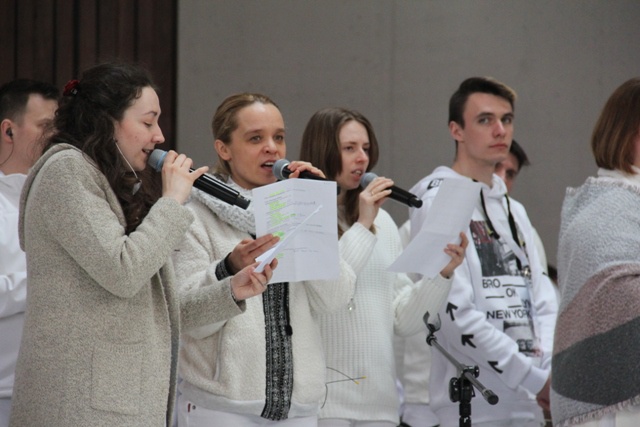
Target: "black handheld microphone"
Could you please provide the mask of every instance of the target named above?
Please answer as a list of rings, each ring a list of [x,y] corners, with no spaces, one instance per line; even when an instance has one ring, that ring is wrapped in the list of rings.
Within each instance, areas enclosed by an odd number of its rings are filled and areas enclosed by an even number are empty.
[[[278,159],[274,164],[272,168],[273,173],[276,178],[280,180],[288,179],[292,171],[288,167],[290,161],[286,159]],[[314,174],[310,172],[305,170],[300,173],[299,178],[305,179],[309,179],[325,181],[331,181],[327,179]],[[340,188],[341,187],[337,186],[337,193],[340,194]]]
[[[210,175],[205,174],[195,180],[193,186],[208,194],[232,205],[235,205],[246,210],[250,203],[250,200],[246,199],[237,191],[216,179]],[[167,151],[156,149],[149,156],[147,164],[157,171],[161,171]]]
[[[415,195],[394,185],[386,189],[391,189],[391,193],[388,197],[401,203],[405,204],[410,207],[420,208],[423,204],[422,200]],[[377,176],[374,172],[367,172],[361,177],[360,184],[362,188],[366,188]]]
[[[272,168],[273,173],[276,178],[280,180],[288,179],[292,171],[288,167],[290,161],[286,159],[278,159],[274,164]],[[305,170],[300,173],[299,177],[305,179],[311,179],[318,180],[327,181],[327,179],[314,174],[310,172]]]

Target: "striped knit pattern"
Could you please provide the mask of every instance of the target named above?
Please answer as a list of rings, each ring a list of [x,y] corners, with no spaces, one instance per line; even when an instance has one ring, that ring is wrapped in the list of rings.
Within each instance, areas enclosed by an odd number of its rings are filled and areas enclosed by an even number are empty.
[[[563,206],[558,257],[558,267],[562,299],[556,329],[552,367],[552,415],[556,425],[570,426],[597,418],[640,400],[640,287],[640,222],[637,215],[640,210],[640,190],[633,185],[609,178],[589,178],[581,188],[568,190]]]
[[[288,309],[288,283],[276,283],[270,285],[263,295],[263,301],[265,321],[266,356],[266,388],[265,393],[266,399],[264,408],[261,417],[272,420],[282,420],[287,419],[290,406],[293,387],[293,356],[292,351]]]

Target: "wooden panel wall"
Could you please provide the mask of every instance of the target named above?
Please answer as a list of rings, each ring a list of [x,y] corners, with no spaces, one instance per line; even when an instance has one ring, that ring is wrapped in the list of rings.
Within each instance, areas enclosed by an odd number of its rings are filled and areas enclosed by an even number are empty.
[[[118,60],[141,63],[150,71],[159,89],[162,112],[160,123],[166,139],[165,149],[174,148],[175,120],[177,0],[0,0],[0,84],[15,78],[31,78],[50,82],[61,88],[67,81],[80,75],[81,71],[100,62]]]

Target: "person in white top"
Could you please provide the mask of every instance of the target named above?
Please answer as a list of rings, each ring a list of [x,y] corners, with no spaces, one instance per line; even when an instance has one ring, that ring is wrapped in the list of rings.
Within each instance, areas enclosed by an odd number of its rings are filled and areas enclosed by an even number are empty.
[[[524,166],[531,165],[524,148],[513,138],[507,158],[496,165],[495,172],[505,183],[508,193],[511,194],[517,177]],[[559,304],[560,298],[560,293],[557,284],[557,269],[548,263],[545,249],[541,237],[534,226],[532,230],[535,245],[538,252],[539,260],[541,266],[544,274],[546,274],[554,285],[553,288],[556,298]],[[547,426],[552,426],[550,410],[545,408],[543,411]]]
[[[379,151],[377,139],[369,120],[357,111],[341,108],[326,108],[315,113],[307,124],[302,138],[300,160],[307,161],[324,171],[328,178],[337,181],[340,191],[337,199],[340,254],[357,275],[355,292],[349,305],[333,313],[318,315],[326,360],[326,391],[319,417],[320,427],[396,427],[399,422],[399,401],[395,386],[396,377],[393,344],[393,334],[408,335],[427,329],[422,319],[426,311],[437,312],[448,295],[454,270],[462,261],[468,241],[464,233],[460,233],[461,243],[448,245],[444,250],[452,258],[436,278],[426,278],[414,284],[407,275],[387,271],[388,266],[401,254],[402,246],[396,224],[381,206],[388,198],[393,181],[387,178],[377,177],[363,189],[360,185],[361,177],[376,165]]]
[[[401,421],[400,427],[405,427],[414,425],[429,426],[439,426],[439,420],[430,407],[429,384],[432,348],[426,344],[427,329],[416,335],[408,337],[394,336],[394,347],[398,380],[397,385],[401,399],[401,405],[400,409]],[[411,239],[410,220],[406,220],[398,229],[403,249],[409,244]],[[408,276],[414,280],[419,280],[420,275],[411,274]],[[409,369],[405,372],[405,365],[410,365]]]
[[[530,164],[527,154],[519,143],[514,139],[511,144],[507,158],[496,165],[495,172],[505,183],[508,193],[511,194],[515,181],[523,167]],[[544,271],[548,276],[548,267],[546,253],[541,239],[535,228],[533,230],[536,247],[538,251],[540,262]]]
[[[531,224],[522,205],[509,199],[504,182],[494,173],[496,164],[505,159],[512,141],[515,93],[505,85],[490,78],[475,77],[464,80],[451,98],[449,106],[449,131],[456,144],[456,155],[452,168],[440,166],[409,190],[425,202],[421,209],[410,208],[411,230],[413,236],[419,232],[442,181],[449,179],[471,179],[480,183],[481,187],[467,232],[473,243],[468,248],[462,265],[457,269],[448,299],[439,313],[442,325],[436,336],[440,344],[462,364],[479,367],[479,380],[499,397],[497,405],[491,405],[478,394],[472,401],[473,426],[541,426],[543,422],[541,407],[548,408],[551,354],[557,305],[551,282],[543,273],[533,239]],[[448,385],[451,378],[459,376],[456,367],[438,350],[431,351],[430,406],[439,418],[441,427],[459,426],[459,403],[451,401]],[[419,375],[419,365],[404,364],[405,373]],[[404,414],[409,420],[412,411],[420,409],[407,406]]]
[[[42,142],[50,126],[58,104],[59,91],[56,87],[48,83],[26,79],[17,79],[0,86],[0,293],[0,427],[8,426],[15,370],[24,318],[27,279],[25,253],[20,249],[18,237],[18,209],[20,196],[28,171],[39,157],[42,150]]]
[[[272,426],[313,427],[317,425],[317,415],[325,388],[325,364],[317,319],[320,314],[332,312],[348,304],[354,288],[355,274],[344,261],[340,260],[340,275],[337,279],[271,283],[261,297],[247,299],[219,322],[190,330],[183,336],[180,357],[181,394],[178,404],[178,426],[183,427]],[[279,238],[271,234],[256,236],[254,212],[252,203],[246,210],[223,202],[199,190],[194,190],[188,206],[194,213],[195,219],[180,249],[173,254],[177,277],[183,290],[206,289],[248,264],[273,247]],[[225,98],[215,111],[212,123],[214,145],[218,159],[215,176],[250,200],[253,189],[275,183],[273,164],[286,157],[285,124],[280,110],[269,97],[258,93],[238,93]],[[287,166],[292,172],[289,178],[297,178],[303,170],[322,177],[322,172],[307,162],[293,161]]]

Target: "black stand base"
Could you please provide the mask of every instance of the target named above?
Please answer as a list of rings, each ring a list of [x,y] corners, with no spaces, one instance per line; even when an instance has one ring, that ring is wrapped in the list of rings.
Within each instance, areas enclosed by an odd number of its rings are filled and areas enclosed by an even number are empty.
[[[440,327],[440,321],[439,316],[436,324],[428,323],[429,313],[426,312],[423,319],[427,326],[429,333],[426,340],[429,345],[434,347],[444,355],[457,369],[459,376],[451,378],[449,384],[449,397],[452,402],[459,402],[459,427],[471,427],[471,400],[475,395],[474,386],[478,389],[489,404],[494,405],[498,403],[499,399],[492,391],[484,387],[477,379],[479,375],[479,370],[478,366],[465,366],[459,363],[453,356],[440,346],[434,334]]]

